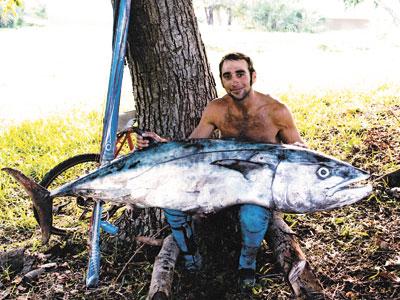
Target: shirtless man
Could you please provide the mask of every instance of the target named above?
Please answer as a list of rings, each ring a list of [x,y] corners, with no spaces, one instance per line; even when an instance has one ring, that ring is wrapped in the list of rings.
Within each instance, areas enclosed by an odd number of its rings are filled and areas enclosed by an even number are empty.
[[[208,104],[203,112],[200,122],[188,138],[209,138],[215,129],[219,129],[222,138],[235,138],[244,140],[269,143],[304,144],[296,127],[290,110],[282,103],[268,95],[253,90],[252,86],[256,80],[256,74],[251,59],[246,55],[239,53],[230,53],[223,57],[219,65],[219,73],[222,84],[227,94],[220,98],[215,99]],[[247,204],[240,207],[240,219],[242,235],[242,247],[239,262],[239,283],[242,290],[254,285],[255,281],[256,256],[267,229],[271,215],[270,211],[260,206]],[[186,269],[196,269],[201,267],[201,257],[194,242],[190,216],[182,212],[168,209],[164,210],[166,218],[172,229],[173,235],[184,256]],[[153,133],[148,133],[146,135],[154,138],[158,141],[166,141]],[[139,147],[147,147],[147,142],[140,139]]]

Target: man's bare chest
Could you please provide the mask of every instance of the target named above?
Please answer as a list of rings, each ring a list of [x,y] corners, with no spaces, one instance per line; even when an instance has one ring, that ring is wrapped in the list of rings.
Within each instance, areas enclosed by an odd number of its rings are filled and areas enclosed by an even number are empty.
[[[263,142],[276,143],[277,139],[278,129],[271,118],[267,114],[263,113],[253,114],[249,114],[241,112],[233,112],[227,111],[221,118],[219,123],[217,126],[221,133],[222,137],[230,138],[238,138],[246,140],[263,141]]]

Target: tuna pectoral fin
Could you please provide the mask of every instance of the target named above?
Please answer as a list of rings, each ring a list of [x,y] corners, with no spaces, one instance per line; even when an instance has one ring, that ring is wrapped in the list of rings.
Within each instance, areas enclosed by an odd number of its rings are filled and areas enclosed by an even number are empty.
[[[211,164],[237,171],[240,172],[247,180],[247,176],[251,171],[262,168],[266,165],[263,163],[253,162],[244,160],[232,159],[226,159],[222,160],[218,160],[211,163]]]
[[[45,244],[48,242],[52,229],[52,199],[50,196],[50,192],[43,187],[36,183],[32,180],[19,171],[14,169],[8,168],[1,169],[6,172],[17,180],[21,184],[33,201],[33,205],[36,210],[42,235],[42,243]]]

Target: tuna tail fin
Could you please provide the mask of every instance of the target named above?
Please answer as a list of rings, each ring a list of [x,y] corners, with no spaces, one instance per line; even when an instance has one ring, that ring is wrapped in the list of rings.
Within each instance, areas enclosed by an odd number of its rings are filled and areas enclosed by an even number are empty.
[[[21,184],[33,201],[33,205],[36,210],[38,217],[42,235],[42,243],[45,244],[47,243],[50,237],[52,230],[52,199],[49,191],[26,176],[21,172],[17,170],[10,168],[3,168],[2,170],[6,172],[17,180]]]

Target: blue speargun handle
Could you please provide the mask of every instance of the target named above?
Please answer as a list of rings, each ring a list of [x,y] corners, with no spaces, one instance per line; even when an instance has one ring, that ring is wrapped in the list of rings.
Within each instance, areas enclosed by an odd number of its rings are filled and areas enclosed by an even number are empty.
[[[130,11],[131,0],[122,0],[120,1],[115,1],[115,11],[118,18],[115,28],[113,40],[113,51],[108,90],[106,108],[103,124],[103,131],[101,147],[101,155],[100,160],[102,165],[106,164],[113,160],[115,155],[114,151],[115,149],[121,88],[122,83],[124,63]],[[99,281],[100,261],[100,230],[102,210],[102,202],[96,202],[93,212],[92,221],[90,254],[86,282],[86,287],[96,287]]]
[[[91,228],[90,254],[87,273],[86,278],[86,287],[93,287],[97,286],[99,281],[100,265],[100,243],[99,245],[100,239],[100,224],[101,220],[102,208],[101,202],[96,202],[93,212]]]

